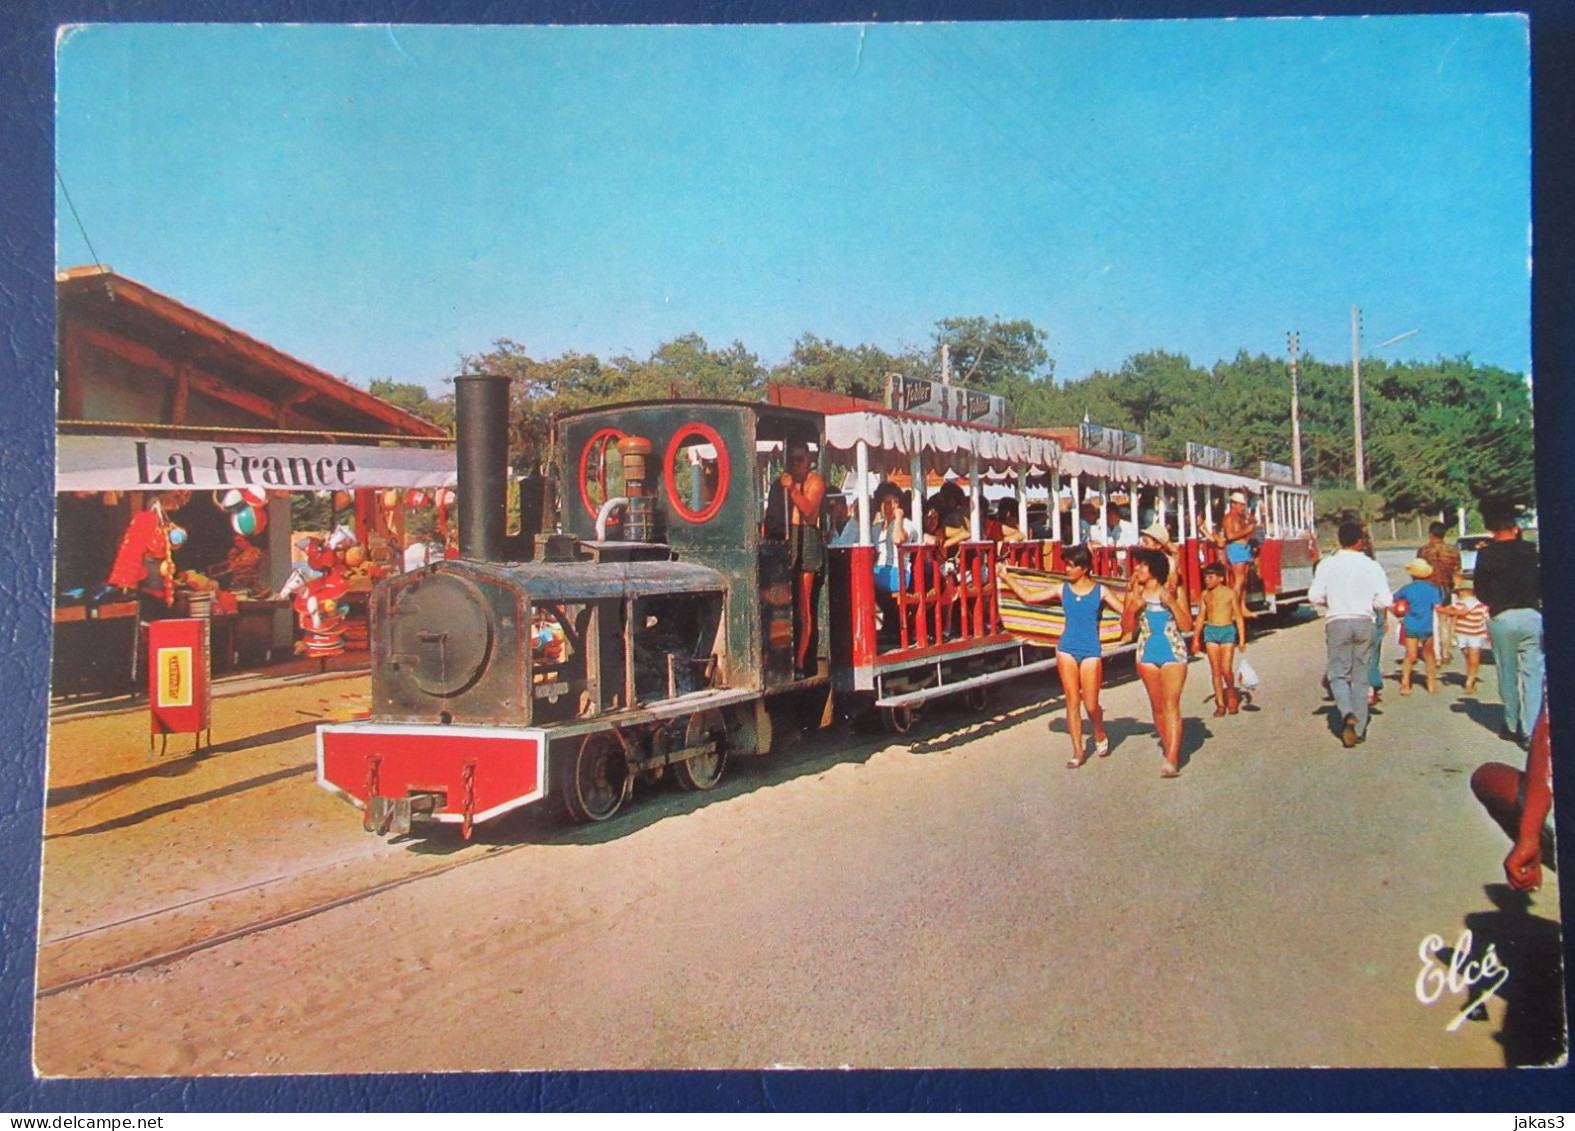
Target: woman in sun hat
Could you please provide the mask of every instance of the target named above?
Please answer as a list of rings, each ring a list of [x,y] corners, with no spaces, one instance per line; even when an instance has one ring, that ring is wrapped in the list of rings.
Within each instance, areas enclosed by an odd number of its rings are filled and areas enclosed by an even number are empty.
[[[1394,593],[1394,611],[1401,615],[1405,646],[1400,682],[1402,696],[1411,694],[1412,671],[1420,652],[1424,656],[1427,675],[1427,686],[1430,693],[1437,691],[1437,657],[1432,645],[1434,613],[1442,602],[1442,596],[1437,586],[1431,582],[1433,566],[1417,557],[1403,567],[1413,580]]]
[[[1177,588],[1181,580],[1179,550],[1171,540],[1169,530],[1163,523],[1155,522],[1141,531],[1138,542],[1140,547],[1159,551],[1165,555],[1169,563],[1169,573],[1166,585],[1167,591],[1173,593]]]

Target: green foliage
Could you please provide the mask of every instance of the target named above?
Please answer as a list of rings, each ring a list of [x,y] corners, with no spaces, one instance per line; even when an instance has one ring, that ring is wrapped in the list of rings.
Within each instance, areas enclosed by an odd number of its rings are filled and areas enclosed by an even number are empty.
[[[1382,495],[1357,491],[1353,488],[1339,487],[1314,491],[1314,506],[1317,523],[1325,525],[1334,525],[1349,519],[1370,523],[1385,513],[1387,502]]]
[[[1329,510],[1356,509],[1368,517],[1434,513],[1495,494],[1530,504],[1535,491],[1530,402],[1522,376],[1461,358],[1392,364],[1368,359],[1362,369],[1365,460],[1369,494]],[[1018,413],[1021,424],[1072,423],[1087,415],[1096,423],[1144,432],[1151,455],[1179,460],[1189,439],[1232,451],[1236,468],[1253,473],[1261,459],[1291,465],[1290,376],[1285,360],[1242,352],[1206,371],[1177,355],[1156,351],[1134,355],[1115,373],[1098,372],[1062,387],[1062,395]],[[1328,364],[1309,358],[1298,369],[1304,481],[1317,488],[1349,488],[1355,479],[1351,368],[1346,364]]]
[[[387,379],[375,379],[370,382],[369,391],[374,395],[404,410],[447,429],[452,432],[454,420],[454,402],[451,394],[434,399],[422,385],[411,383],[400,383]]]
[[[949,347],[952,383],[1011,396],[1030,381],[1052,378],[1054,363],[1046,348],[1047,333],[1027,320],[1001,321],[974,316],[942,319],[936,323],[934,335],[935,352],[938,359],[942,344]]]
[[[517,467],[551,463],[550,421],[553,414],[606,403],[691,397],[753,400],[762,390],[765,373],[756,356],[739,343],[714,351],[699,334],[689,334],[663,344],[646,360],[621,355],[605,363],[593,354],[568,353],[544,361],[531,356],[524,345],[510,339],[498,339],[488,353],[463,357],[461,373],[497,373],[511,377],[512,454]]]
[[[933,377],[928,359],[911,349],[895,355],[872,345],[845,346],[807,333],[798,339],[787,359],[771,370],[769,378],[773,383],[786,384],[876,401],[883,399],[887,374],[898,373],[908,376]]]
[[[950,347],[953,381],[1008,397],[1019,427],[1068,426],[1086,417],[1102,425],[1144,432],[1151,455],[1180,460],[1189,439],[1230,450],[1237,468],[1252,474],[1261,459],[1291,465],[1291,378],[1285,359],[1242,352],[1207,369],[1163,349],[1134,354],[1117,370],[1057,384],[1045,332],[1032,323],[975,317],[944,318],[935,324],[934,350],[905,345],[892,352],[873,344],[848,346],[806,333],[769,373],[741,342],[716,350],[696,333],[675,338],[644,358],[567,353],[551,359],[536,359],[518,342],[500,338],[489,352],[463,359],[462,372],[500,372],[512,377],[516,463],[547,464],[550,415],[597,404],[689,396],[748,400],[761,396],[767,380],[879,401],[889,372],[938,379],[940,344]],[[1320,490],[1320,517],[1351,511],[1373,518],[1447,511],[1464,502],[1498,495],[1529,506],[1535,499],[1530,396],[1524,376],[1461,358],[1393,363],[1368,358],[1362,369],[1367,495],[1348,491],[1355,479],[1349,363],[1327,363],[1307,356],[1299,368],[1303,481]],[[452,419],[451,398],[431,399],[418,387],[376,381],[372,391],[442,424]]]

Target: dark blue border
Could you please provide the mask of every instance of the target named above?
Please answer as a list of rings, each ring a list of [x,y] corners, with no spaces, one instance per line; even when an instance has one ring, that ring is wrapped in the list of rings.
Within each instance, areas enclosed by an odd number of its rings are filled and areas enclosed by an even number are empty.
[[[0,1110],[13,1112],[714,1110],[718,1111],[1175,1110],[1568,1111],[1575,1108],[1572,1071],[1261,1071],[763,1072],[403,1076],[36,1082],[31,1073],[32,982],[49,652],[53,434],[53,264],[52,65],[55,27],[60,23],[115,20],[505,22],[792,22],[878,18],[883,20],[1305,15],[1481,11],[1484,5],[1103,0],[980,3],[954,0],[883,4],[756,2],[507,3],[502,0],[79,0],[11,0],[0,13],[0,370],[5,404],[0,414],[0,718],[8,785],[0,802],[0,868],[9,881],[0,891]],[[1571,277],[1575,206],[1569,158],[1575,114],[1575,6],[1559,0],[1513,5],[1532,14],[1535,143],[1534,344],[1544,566],[1571,559],[1572,395],[1575,295]],[[1560,694],[1575,674],[1575,625],[1551,568],[1548,646],[1555,734],[1575,736],[1575,712]],[[1575,773],[1561,772],[1559,810],[1575,814]]]

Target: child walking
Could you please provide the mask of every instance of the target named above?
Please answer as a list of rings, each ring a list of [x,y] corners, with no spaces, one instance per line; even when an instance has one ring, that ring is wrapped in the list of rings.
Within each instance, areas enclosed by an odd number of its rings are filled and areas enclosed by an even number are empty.
[[[1437,586],[1427,580],[1432,576],[1433,566],[1418,557],[1403,567],[1414,580],[1395,592],[1394,611],[1403,610],[1402,623],[1405,639],[1405,648],[1400,681],[1402,695],[1410,695],[1412,686],[1412,672],[1420,652],[1424,657],[1427,677],[1427,688],[1430,693],[1437,691],[1437,657],[1432,645],[1434,612],[1442,603],[1442,596]]]
[[[1455,639],[1465,657],[1466,677],[1465,690],[1467,694],[1475,693],[1481,664],[1483,647],[1487,646],[1489,610],[1475,595],[1472,579],[1462,578],[1456,581],[1453,603],[1438,610],[1440,614],[1451,618],[1455,628]]]
[[[1237,650],[1246,651],[1245,620],[1241,597],[1236,590],[1226,584],[1226,570],[1215,561],[1204,567],[1202,573],[1205,589],[1201,596],[1201,616],[1194,630],[1193,651],[1206,651],[1210,663],[1216,707],[1213,713],[1216,717],[1237,713],[1241,702],[1239,690],[1235,685],[1234,664]]]

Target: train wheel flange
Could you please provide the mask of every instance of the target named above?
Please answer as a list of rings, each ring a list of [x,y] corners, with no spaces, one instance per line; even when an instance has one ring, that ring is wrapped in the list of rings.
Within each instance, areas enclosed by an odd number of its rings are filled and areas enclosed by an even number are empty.
[[[596,822],[608,820],[619,811],[632,793],[633,779],[622,744],[610,732],[597,732],[585,736],[575,753],[563,782],[562,792],[566,810],[572,819],[582,822]]]

